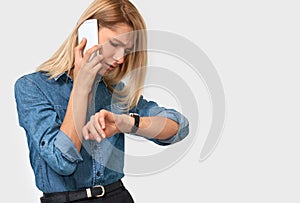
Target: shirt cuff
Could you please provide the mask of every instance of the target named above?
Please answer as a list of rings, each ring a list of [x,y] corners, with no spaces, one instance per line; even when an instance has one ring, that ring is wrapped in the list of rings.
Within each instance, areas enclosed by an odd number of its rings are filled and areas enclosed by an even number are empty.
[[[155,143],[163,146],[173,144],[178,142],[184,139],[189,133],[189,123],[187,119],[182,115],[173,110],[167,110],[169,111],[165,114],[158,114],[158,116],[162,116],[172,120],[178,123],[179,124],[179,128],[176,134],[175,135],[170,137],[171,138],[163,139],[152,139]]]
[[[188,135],[189,131],[189,125],[182,127],[180,126],[178,131],[175,135],[170,137],[171,138],[163,139],[153,139],[151,140],[157,144],[164,146],[176,143],[182,140]]]
[[[54,144],[61,152],[63,157],[67,159],[68,161],[72,162],[76,162],[83,161],[83,159],[82,157],[76,148],[74,144],[68,136],[60,130],[59,131],[56,137],[56,139]]]

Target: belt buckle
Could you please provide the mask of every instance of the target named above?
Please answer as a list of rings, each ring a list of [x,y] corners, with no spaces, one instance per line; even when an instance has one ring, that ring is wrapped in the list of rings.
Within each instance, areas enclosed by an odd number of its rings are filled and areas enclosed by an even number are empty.
[[[101,188],[102,192],[102,194],[94,196],[96,197],[98,197],[96,198],[104,196],[105,192],[105,190],[104,186],[100,185],[96,185],[98,186],[94,186],[94,188]]]
[[[93,188],[101,188],[102,192],[100,195],[95,195],[94,197],[98,197],[96,198],[104,196],[105,192],[105,190],[104,186],[100,185],[96,185],[98,186],[94,186]],[[87,188],[86,191],[87,197],[89,198],[93,197],[92,192],[91,193],[91,188]]]

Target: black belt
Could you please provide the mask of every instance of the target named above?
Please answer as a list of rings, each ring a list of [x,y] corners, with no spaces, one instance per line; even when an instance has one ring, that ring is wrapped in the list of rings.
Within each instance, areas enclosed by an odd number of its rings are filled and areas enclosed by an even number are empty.
[[[92,198],[98,198],[103,196],[106,194],[116,190],[122,187],[124,187],[122,181],[120,180],[118,181],[113,183],[105,186],[100,185],[92,187],[93,188],[87,188],[83,190],[75,191],[62,192],[48,193],[44,193],[43,197],[41,197],[41,203],[53,203],[68,202],[85,199]]]

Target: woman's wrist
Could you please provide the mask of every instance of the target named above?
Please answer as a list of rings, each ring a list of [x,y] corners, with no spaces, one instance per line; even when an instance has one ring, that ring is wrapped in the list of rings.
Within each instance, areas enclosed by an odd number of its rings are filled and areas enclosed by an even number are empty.
[[[80,87],[75,83],[74,82],[73,90],[73,94],[75,94],[77,96],[84,97],[88,97],[91,91],[92,90],[88,90],[85,88]]]
[[[116,120],[117,128],[118,128],[120,132],[125,133],[130,133],[133,125],[134,125],[134,118],[126,114],[120,114],[122,115],[118,115],[118,119]]]

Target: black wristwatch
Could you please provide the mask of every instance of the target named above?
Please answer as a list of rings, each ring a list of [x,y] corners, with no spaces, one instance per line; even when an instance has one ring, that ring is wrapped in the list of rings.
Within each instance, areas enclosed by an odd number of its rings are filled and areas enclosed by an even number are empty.
[[[134,124],[132,128],[130,133],[136,133],[139,127],[140,119],[140,118],[139,114],[135,113],[129,113],[130,116],[134,118]]]

